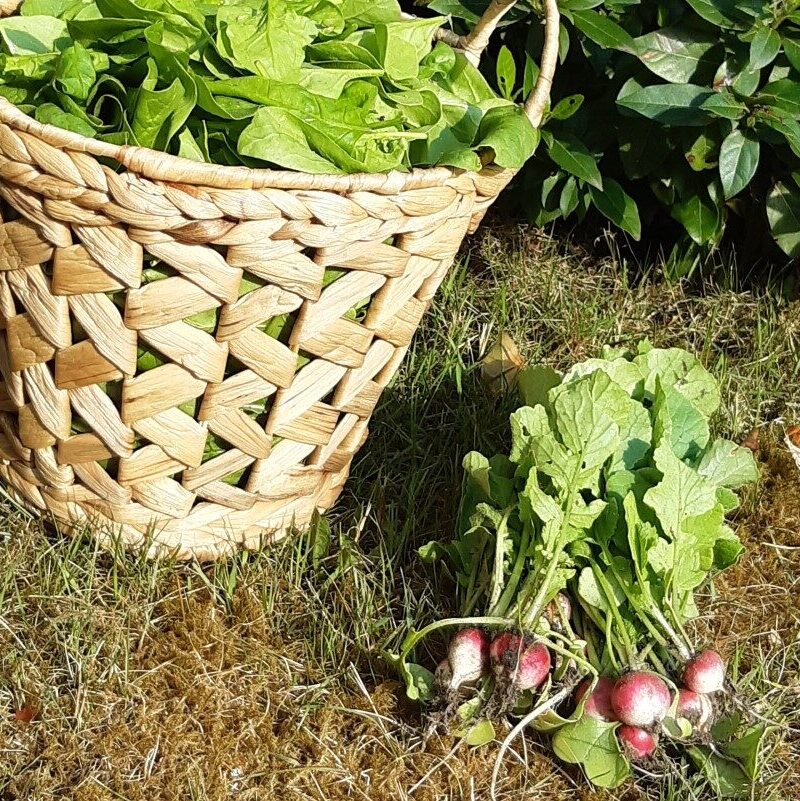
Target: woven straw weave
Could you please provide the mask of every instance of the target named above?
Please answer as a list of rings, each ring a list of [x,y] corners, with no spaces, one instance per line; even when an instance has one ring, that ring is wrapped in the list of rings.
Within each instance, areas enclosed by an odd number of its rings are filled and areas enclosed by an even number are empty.
[[[213,559],[241,545],[255,547],[334,504],[381,393],[396,370],[431,299],[450,266],[465,234],[474,228],[512,174],[489,166],[477,175],[440,168],[385,175],[324,176],[199,164],[145,149],[113,146],[37,123],[0,98],[0,476],[15,497],[71,526],[89,524],[99,537],[120,536],[128,545],[175,552],[179,558]],[[295,321],[284,343],[259,330],[264,322],[285,313]],[[142,285],[142,271],[153,257],[174,270],[174,277]],[[218,313],[214,335],[185,323],[185,318],[215,308]],[[166,363],[137,375],[137,347],[156,351]],[[203,463],[206,439],[211,433],[232,447]],[[266,423],[258,423],[241,408],[266,397]],[[267,281],[265,286],[238,298],[245,272]],[[333,267],[346,273],[323,287],[324,272]],[[243,483],[234,487],[223,479],[245,469]],[[367,311],[356,320],[346,313],[356,305]],[[196,399],[193,416],[179,408]],[[100,386],[118,386],[116,395]]]

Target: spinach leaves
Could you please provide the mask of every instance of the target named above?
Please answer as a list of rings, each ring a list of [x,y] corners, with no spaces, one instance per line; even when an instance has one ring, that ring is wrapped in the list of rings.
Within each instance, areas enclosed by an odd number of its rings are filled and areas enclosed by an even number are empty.
[[[395,0],[158,0],[24,0],[18,16],[0,20],[0,95],[40,121],[116,144],[131,144],[154,148],[199,161],[256,167],[274,166],[298,171],[329,174],[405,170],[415,166],[450,165],[478,171],[487,152],[500,167],[519,168],[535,149],[539,136],[519,107],[497,95],[464,56],[443,43],[431,44],[445,18],[404,19]]]

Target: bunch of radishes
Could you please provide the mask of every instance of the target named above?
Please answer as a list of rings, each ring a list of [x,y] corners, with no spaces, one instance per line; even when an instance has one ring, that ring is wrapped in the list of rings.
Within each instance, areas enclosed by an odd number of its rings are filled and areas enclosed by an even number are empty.
[[[600,676],[585,701],[583,711],[585,715],[608,722],[618,722],[622,724],[616,731],[623,750],[634,761],[647,760],[655,754],[663,721],[669,716],[688,721],[694,733],[702,737],[707,734],[714,721],[714,695],[725,688],[725,666],[719,654],[712,650],[703,650],[686,664],[682,677],[682,685],[674,694],[664,679],[656,673],[645,670],[632,670],[615,679]],[[576,691],[576,701],[580,703],[592,684],[588,678]]]
[[[465,479],[456,532],[450,541],[432,543],[421,552],[426,562],[443,559],[456,584],[455,615],[409,631],[388,658],[404,680],[410,698],[442,706],[430,719],[475,746],[496,740],[495,721],[515,718],[500,753],[527,728],[551,734],[553,751],[564,763],[580,765],[590,782],[602,787],[618,787],[631,773],[632,763],[663,756],[691,762],[706,774],[708,759],[723,760],[726,780],[745,763],[740,753],[756,753],[760,735],[742,727],[742,716],[729,714],[729,706],[744,707],[727,681],[722,660],[715,651],[699,651],[687,632],[698,608],[696,590],[737,561],[743,550],[724,517],[736,504],[735,489],[759,477],[751,452],[725,440],[710,440],[709,421],[719,405],[719,386],[693,355],[676,349],[654,349],[645,341],[633,352],[612,349],[558,377],[551,368],[532,368],[519,378],[523,404],[512,416],[510,453],[488,457],[474,451],[464,457]],[[455,632],[435,676],[413,658],[423,639],[444,628]]]
[[[439,686],[451,695],[457,692],[463,685],[478,681],[491,675],[496,680],[496,686],[505,692],[518,693],[535,689],[544,683],[551,670],[552,662],[550,651],[542,641],[505,631],[491,636],[479,627],[462,628],[451,638],[448,648],[448,655],[438,666],[436,675]]]

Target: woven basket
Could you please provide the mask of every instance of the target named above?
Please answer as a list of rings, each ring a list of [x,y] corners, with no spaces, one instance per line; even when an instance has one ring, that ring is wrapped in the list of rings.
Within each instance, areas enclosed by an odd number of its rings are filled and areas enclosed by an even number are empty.
[[[208,561],[241,546],[258,547],[334,504],[381,393],[397,369],[422,316],[462,242],[512,176],[490,165],[477,174],[437,167],[404,173],[333,176],[200,164],[143,148],[114,146],[39,124],[0,98],[0,477],[17,501],[52,514],[69,528],[89,526],[104,543],[118,537],[129,546]],[[537,125],[547,98],[557,50],[558,18],[553,0],[548,0],[547,33],[539,84],[525,108]],[[475,61],[512,0],[495,1],[469,37],[440,33]],[[178,275],[145,285],[140,279],[147,254],[174,268]],[[295,321],[285,344],[259,330],[264,321],[286,313]],[[219,311],[214,336],[188,324],[183,319],[212,308]],[[167,363],[137,375],[137,347],[156,350]],[[238,298],[243,271],[259,276],[268,285]],[[203,463],[209,433],[233,447]],[[241,407],[266,398],[266,424],[256,423]],[[367,299],[366,316],[354,321],[346,312]],[[324,271],[333,266],[346,274],[324,287]],[[0,15],[13,13],[17,0],[0,0]],[[234,487],[223,479],[246,469],[242,484]],[[117,396],[99,386],[119,381]],[[108,294],[122,292],[125,304],[115,304]],[[194,416],[178,408],[196,400]],[[85,335],[73,342],[74,322]]]

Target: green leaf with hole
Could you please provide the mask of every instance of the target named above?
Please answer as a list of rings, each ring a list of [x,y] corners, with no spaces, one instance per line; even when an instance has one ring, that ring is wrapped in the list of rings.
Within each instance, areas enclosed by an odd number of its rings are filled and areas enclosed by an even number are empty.
[[[551,118],[561,120],[565,120],[573,116],[580,108],[584,100],[584,96],[580,94],[574,94],[561,99],[553,108],[550,113]]]
[[[496,66],[496,74],[498,87],[500,91],[501,96],[509,100],[512,98],[516,81],[516,66],[514,58],[511,52],[507,46],[503,45],[498,54]]]

